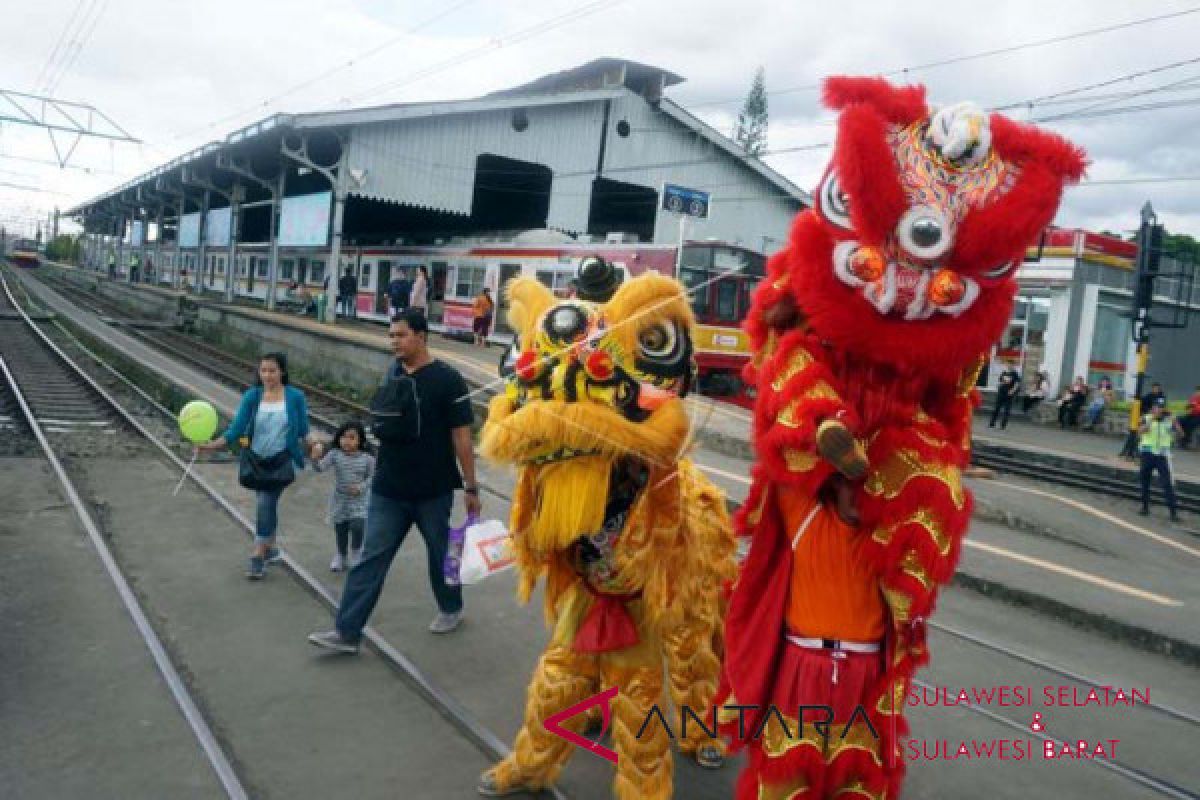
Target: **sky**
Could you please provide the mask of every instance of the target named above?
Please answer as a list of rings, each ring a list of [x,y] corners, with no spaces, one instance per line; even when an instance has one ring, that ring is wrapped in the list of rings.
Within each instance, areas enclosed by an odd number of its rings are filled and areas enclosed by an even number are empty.
[[[757,66],[765,68],[770,117],[769,163],[804,189],[813,187],[823,171],[834,129],[813,85],[831,74],[884,74],[899,82],[924,83],[933,102],[975,101],[988,109],[1006,105],[1017,119],[1039,121],[1085,147],[1091,159],[1088,182],[1067,192],[1057,222],[1061,225],[1127,233],[1137,227],[1139,209],[1149,200],[1170,231],[1200,235],[1200,4],[1193,0],[1009,0],[995,3],[774,0],[445,0],[338,0],[159,2],[143,0],[45,0],[9,5],[0,32],[0,88],[91,104],[139,141],[139,145],[84,138],[61,170],[47,131],[0,121],[0,226],[13,228],[102,193],[170,159],[273,113],[476,97],[601,57],[627,58],[667,69],[687,78],[668,95],[719,129],[729,133]],[[1117,31],[1077,35],[1122,24]]]

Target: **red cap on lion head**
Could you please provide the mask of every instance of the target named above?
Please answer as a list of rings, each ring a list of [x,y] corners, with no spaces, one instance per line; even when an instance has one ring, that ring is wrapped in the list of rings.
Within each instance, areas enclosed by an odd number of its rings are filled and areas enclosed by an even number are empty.
[[[896,364],[919,363],[936,368],[959,369],[1001,336],[1009,318],[1016,286],[1015,273],[1028,247],[1054,218],[1064,185],[1080,180],[1086,164],[1082,151],[1059,136],[983,111],[969,103],[930,109],[922,86],[896,87],[879,78],[834,77],[825,82],[824,103],[840,113],[834,155],[815,194],[815,206],[797,216],[787,248],[772,259],[747,326],[760,347],[767,327],[789,316],[777,313],[781,305],[795,305],[817,335],[857,356]]]

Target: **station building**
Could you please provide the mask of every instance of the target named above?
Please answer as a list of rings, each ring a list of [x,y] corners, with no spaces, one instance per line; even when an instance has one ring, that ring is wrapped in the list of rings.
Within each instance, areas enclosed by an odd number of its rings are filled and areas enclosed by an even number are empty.
[[[675,274],[684,266],[704,270],[738,268],[752,279],[763,272],[764,254],[781,246],[795,213],[811,204],[809,195],[665,95],[684,78],[663,69],[618,59],[602,59],[476,99],[272,116],[183,156],[67,212],[85,227],[88,265],[103,269],[112,257],[123,276],[135,260],[142,279],[226,295],[250,295],[275,305],[294,283],[321,291],[348,270],[359,280],[358,312],[367,316],[387,314],[386,286],[394,275],[424,266],[431,277],[431,322],[461,326],[471,300],[485,285],[495,293],[514,274],[533,274],[558,291],[565,286],[581,256],[599,252],[630,274],[649,268]],[[738,320],[749,302],[753,279],[711,298],[713,309]],[[683,209],[669,201],[668,184],[701,201]]]
[[[1006,362],[1016,362],[1029,388],[1038,369],[1045,369],[1056,392],[1080,375],[1094,388],[1104,376],[1111,379],[1120,398],[1134,392],[1137,362],[1130,314],[1135,280],[1136,244],[1111,236],[1078,229],[1050,228],[1037,245],[1029,249],[1025,263],[1018,270],[1019,293],[1007,331],[995,349],[984,384],[993,388]],[[1153,319],[1186,327],[1152,330],[1146,389],[1151,381],[1161,381],[1170,399],[1186,399],[1200,382],[1200,288],[1183,277],[1164,277],[1157,282]],[[1180,265],[1165,257],[1160,270],[1164,274],[1178,273]]]

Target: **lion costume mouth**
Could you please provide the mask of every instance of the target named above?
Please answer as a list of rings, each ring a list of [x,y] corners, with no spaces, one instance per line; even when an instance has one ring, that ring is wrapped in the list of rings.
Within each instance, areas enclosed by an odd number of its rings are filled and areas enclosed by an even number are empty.
[[[832,259],[834,272],[840,281],[857,290],[881,315],[898,314],[908,321],[929,319],[937,313],[958,316],[969,309],[980,295],[980,286],[975,280],[944,268],[923,266],[902,258],[891,257],[877,249],[860,245],[856,240],[841,241],[834,247]]]

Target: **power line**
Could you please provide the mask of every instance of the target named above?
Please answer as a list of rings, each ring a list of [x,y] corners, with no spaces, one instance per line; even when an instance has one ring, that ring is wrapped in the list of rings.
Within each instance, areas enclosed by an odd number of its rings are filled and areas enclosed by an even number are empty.
[[[885,77],[893,77],[919,71],[923,71],[966,62],[1060,43],[1181,17],[1200,12],[1200,5],[1177,12],[1134,20],[1093,29],[988,50],[966,55],[957,56],[878,73]],[[815,83],[783,88],[766,92],[770,96],[820,90],[821,84]],[[688,104],[692,108],[739,103],[743,101],[742,97]]]
[[[397,89],[453,67],[459,66],[509,44],[519,43],[543,34],[621,3],[626,0],[595,0],[569,12],[545,20],[505,36],[490,40],[487,44],[476,47],[424,68],[399,79],[382,83],[355,95],[348,99],[352,101],[361,99]]]
[[[1041,118],[1034,121],[1043,122],[1049,122],[1070,119],[1080,119],[1092,116],[1102,116],[1106,114],[1089,114],[1089,112],[1121,101],[1111,100],[1102,100],[1072,111]],[[1200,76],[1195,75],[1167,84],[1134,92],[1128,99],[1187,86],[1200,80]],[[1110,111],[1117,112],[1137,110],[1144,110],[1140,107],[1125,106],[1117,109],[1110,109]],[[1177,101],[1167,101],[1167,106],[1171,103]],[[1179,104],[1188,104],[1183,101]],[[1156,104],[1162,106],[1165,104]]]
[[[1125,82],[1200,62],[1200,57],[1193,58],[1135,72],[1098,82],[1022,101],[991,107],[995,111],[1000,111],[1046,104],[1050,101],[1076,94]],[[1084,102],[1088,100],[1101,98],[1091,97],[1066,102]]]
[[[270,97],[187,132],[173,136],[169,141],[173,142],[191,136],[247,114],[268,108],[282,99],[322,81],[329,77],[366,60],[461,9],[480,0],[460,0],[460,1],[367,51],[296,84]]]
[[[65,25],[60,31],[59,36],[38,73],[34,82],[33,91],[45,91],[48,81],[44,83],[43,78],[47,78],[52,64],[57,61],[60,49],[67,40],[68,33],[73,27],[81,9],[92,0],[77,0],[71,15]]]
[[[48,93],[53,94],[61,84],[62,80],[71,70],[94,33],[109,4],[109,0],[98,0],[93,7],[96,11],[90,22],[90,26],[84,31],[81,25],[80,33],[81,37],[72,43],[74,48],[70,55],[64,63],[50,86]]]

